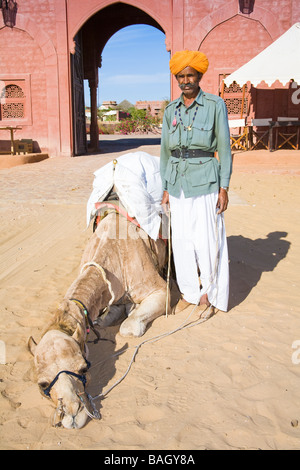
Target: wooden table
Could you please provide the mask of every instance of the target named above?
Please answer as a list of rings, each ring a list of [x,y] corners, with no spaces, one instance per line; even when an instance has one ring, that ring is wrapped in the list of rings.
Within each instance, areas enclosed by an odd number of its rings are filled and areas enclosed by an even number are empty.
[[[13,134],[15,130],[20,130],[23,128],[19,127],[15,127],[7,126],[5,127],[0,127],[0,130],[9,130],[10,132],[11,148],[11,152],[10,150],[11,155],[13,155],[15,154],[14,143],[14,136]]]

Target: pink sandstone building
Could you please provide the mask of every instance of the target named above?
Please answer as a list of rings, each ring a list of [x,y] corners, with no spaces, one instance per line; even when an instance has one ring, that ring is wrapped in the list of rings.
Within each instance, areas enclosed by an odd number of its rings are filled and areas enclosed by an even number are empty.
[[[158,116],[163,105],[163,101],[137,101],[135,104],[135,108],[137,109],[144,110],[148,112],[154,117]]]
[[[0,17],[0,127],[20,127],[15,133],[15,138],[31,138],[34,142],[34,150],[47,152],[52,156],[80,155],[87,152],[83,80],[88,79],[91,99],[91,146],[98,147],[97,108],[98,69],[101,65],[101,52],[112,35],[122,28],[134,24],[145,24],[153,26],[165,33],[166,50],[172,54],[178,50],[189,49],[201,50],[209,56],[210,67],[202,82],[203,89],[218,95],[223,77],[231,73],[262,51],[300,19],[300,0],[128,0],[119,2],[111,0],[17,0],[0,0],[2,11]],[[227,102],[230,114],[237,116],[241,105],[241,89],[227,89]],[[273,87],[273,98],[264,104],[269,108],[265,111],[276,119],[276,106],[280,106],[281,92]],[[178,89],[174,77],[170,77],[170,98],[178,97]],[[7,12],[15,16],[9,23]],[[0,136],[1,142],[6,136],[2,129]],[[264,112],[257,107],[257,114]]]

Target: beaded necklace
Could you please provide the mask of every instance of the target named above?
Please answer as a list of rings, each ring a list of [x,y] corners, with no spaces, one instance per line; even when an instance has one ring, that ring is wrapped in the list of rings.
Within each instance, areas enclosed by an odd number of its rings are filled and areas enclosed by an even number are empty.
[[[194,121],[199,107],[199,105],[197,105],[193,116],[191,124],[189,126],[185,126],[183,123],[181,115],[181,107],[178,108],[178,114],[179,120],[185,131],[191,131],[193,126]],[[175,115],[175,119],[176,121],[177,110],[176,108]]]

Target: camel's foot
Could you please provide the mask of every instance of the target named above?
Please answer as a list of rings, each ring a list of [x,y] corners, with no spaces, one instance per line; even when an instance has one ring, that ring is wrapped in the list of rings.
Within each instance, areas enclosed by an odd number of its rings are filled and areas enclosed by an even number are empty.
[[[142,321],[133,317],[129,317],[121,324],[119,332],[121,336],[126,337],[139,337],[143,335],[145,333],[147,325]]]
[[[165,312],[166,292],[163,288],[151,294],[132,310],[127,319],[121,324],[120,329],[120,335],[127,337],[131,336],[138,337],[142,336],[145,332],[148,325],[155,319],[160,316]]]

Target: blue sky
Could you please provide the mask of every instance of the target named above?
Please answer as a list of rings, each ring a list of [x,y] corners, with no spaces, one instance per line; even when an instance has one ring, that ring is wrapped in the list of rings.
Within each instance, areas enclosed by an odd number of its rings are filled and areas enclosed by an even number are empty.
[[[124,28],[118,32],[109,40],[104,49],[102,55],[102,66],[99,70],[98,104],[101,105],[102,101],[115,100],[118,104],[125,99],[129,101],[133,104],[139,100],[162,100],[170,98],[170,89],[169,54],[166,50],[165,41],[165,36],[162,32],[155,28],[147,25],[135,25]],[[90,106],[89,93],[87,84],[85,81],[85,97],[86,105]]]

